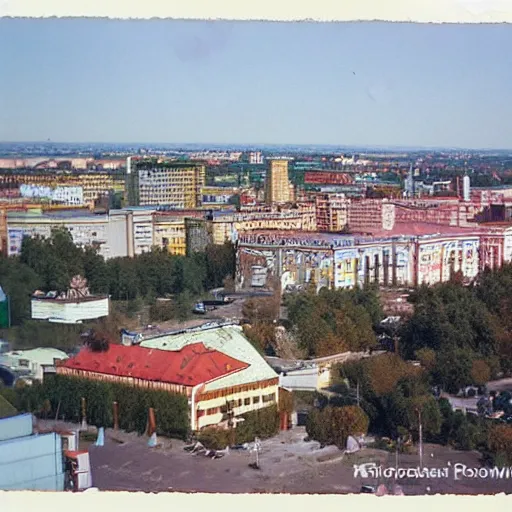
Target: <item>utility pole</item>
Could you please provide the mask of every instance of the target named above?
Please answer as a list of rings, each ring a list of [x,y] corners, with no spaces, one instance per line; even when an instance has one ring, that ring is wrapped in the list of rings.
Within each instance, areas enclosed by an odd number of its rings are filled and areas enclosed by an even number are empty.
[[[357,405],[360,406],[360,400],[359,385],[359,381],[357,381],[356,391],[356,395]]]
[[[420,409],[416,409],[417,413],[418,413],[419,429],[419,448],[420,466],[421,470],[423,467],[423,441],[422,428],[421,413]]]

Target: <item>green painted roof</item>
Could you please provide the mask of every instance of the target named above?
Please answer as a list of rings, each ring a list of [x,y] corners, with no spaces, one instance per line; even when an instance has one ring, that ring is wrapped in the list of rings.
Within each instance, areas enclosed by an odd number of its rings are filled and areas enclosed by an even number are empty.
[[[27,359],[34,362],[44,365],[53,365],[55,359],[67,359],[68,357],[66,353],[57,349],[49,348],[35,348],[37,349],[22,350],[16,351],[16,350],[6,354],[9,357],[15,359]]]

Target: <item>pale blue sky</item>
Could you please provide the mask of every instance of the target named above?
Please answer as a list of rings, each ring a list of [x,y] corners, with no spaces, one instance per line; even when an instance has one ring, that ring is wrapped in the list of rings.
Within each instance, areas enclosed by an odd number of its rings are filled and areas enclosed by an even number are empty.
[[[512,25],[428,25],[373,23],[336,24],[155,21],[118,21],[86,19],[14,20],[0,19],[0,141],[121,142],[184,142],[440,146],[476,148],[512,148]]]

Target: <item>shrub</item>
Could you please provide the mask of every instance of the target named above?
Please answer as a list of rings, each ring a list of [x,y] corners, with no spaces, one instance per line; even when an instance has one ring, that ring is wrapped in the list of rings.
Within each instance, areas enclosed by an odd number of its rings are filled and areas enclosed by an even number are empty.
[[[336,407],[328,406],[321,410],[314,410],[308,416],[306,428],[309,437],[316,440],[322,444],[334,444],[340,448],[345,448],[348,436],[366,434],[369,423],[369,419],[365,412],[358,406],[348,406]]]
[[[79,422],[82,416],[81,405],[82,396],[86,401],[86,417],[89,424],[108,428],[113,426],[113,402],[117,400],[119,409],[119,426],[124,430],[137,432],[142,435],[146,430],[149,408],[154,407],[158,434],[185,439],[189,432],[189,415],[187,398],[183,395],[157,390],[149,390],[121,384],[89,380],[59,375],[46,378],[43,384],[35,383],[30,386],[22,386],[16,389],[16,401],[20,410],[33,413],[38,416],[47,415],[56,415],[57,411],[59,416],[73,422]]]
[[[259,410],[250,412],[243,415],[244,421],[238,424],[233,430],[229,429],[223,429],[213,426],[203,428],[198,435],[198,439],[207,449],[222,449],[231,444],[242,444],[254,441],[256,437],[263,439],[275,436],[279,431],[279,413],[276,406],[269,406]]]
[[[275,436],[279,431],[279,414],[277,406],[273,405],[241,415],[245,420],[238,424],[235,430],[235,443],[240,444],[253,441],[256,436],[263,439]]]
[[[499,460],[500,464],[512,464],[512,426],[508,425],[493,425],[489,430],[489,448],[492,454]]]

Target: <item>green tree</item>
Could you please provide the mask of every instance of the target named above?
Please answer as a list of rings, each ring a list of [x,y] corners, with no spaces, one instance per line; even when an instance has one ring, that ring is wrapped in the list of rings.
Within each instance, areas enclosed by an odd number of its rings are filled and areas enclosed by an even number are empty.
[[[352,435],[357,436],[366,434],[368,430],[369,419],[365,412],[358,406],[348,405],[349,406],[336,407],[328,406],[320,410],[313,410],[308,416],[306,428],[309,437],[318,441],[323,445],[330,444],[334,444],[341,448],[345,448],[348,437]]]
[[[0,255],[0,283],[10,302],[11,325],[15,326],[19,325],[24,321],[30,319],[31,315],[31,294],[42,286],[42,280],[31,267],[20,262],[19,258],[10,258]]]

